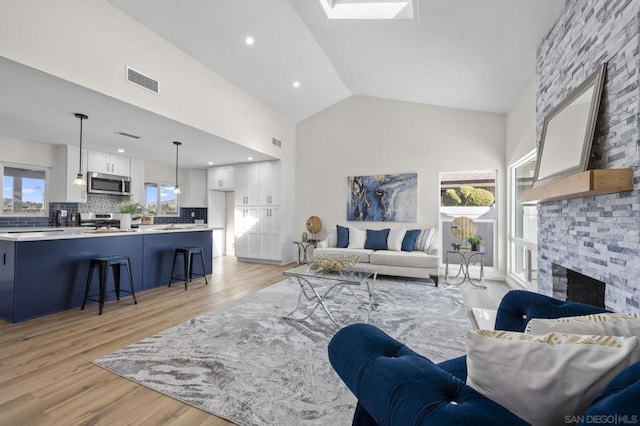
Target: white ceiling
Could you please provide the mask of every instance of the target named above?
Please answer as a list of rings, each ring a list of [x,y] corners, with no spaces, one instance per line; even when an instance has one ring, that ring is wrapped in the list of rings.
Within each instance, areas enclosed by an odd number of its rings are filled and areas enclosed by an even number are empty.
[[[507,112],[527,81],[534,74],[536,48],[556,20],[564,6],[566,0],[416,0],[418,20],[328,20],[317,0],[108,0],[115,6],[245,90],[295,121],[300,121],[353,94],[499,113]],[[255,45],[247,46],[244,41],[249,34],[255,38]],[[301,81],[298,90],[291,87],[294,80]]]
[[[210,160],[216,165],[243,163],[251,156],[255,162],[274,158],[218,137],[64,80],[0,57],[0,134],[5,137],[45,143],[79,145],[80,120],[73,116],[75,112],[88,114],[88,119],[83,122],[83,147],[113,153],[119,148],[125,149],[124,155],[147,160],[164,165],[175,166],[175,147],[173,140],[183,141],[179,155],[181,168],[206,168]],[[137,140],[115,134],[116,130],[143,137]]]
[[[353,94],[501,113],[508,111],[527,80],[534,74],[536,47],[560,14],[566,0],[416,0],[419,20],[378,21],[328,20],[316,0],[107,0],[112,4],[296,123]],[[245,162],[249,156],[261,161],[270,157],[216,137],[0,57],[0,134],[12,138],[50,143],[78,144],[79,124],[72,112],[88,113],[89,119],[84,125],[85,147],[113,152],[122,146],[128,155],[167,165],[174,165],[175,149],[171,140],[181,140],[180,167],[202,167],[212,160],[215,165]],[[136,141],[113,134],[118,130],[144,137]],[[249,34],[255,38],[254,46],[246,46],[245,39]],[[294,89],[293,80],[300,81],[300,88]]]

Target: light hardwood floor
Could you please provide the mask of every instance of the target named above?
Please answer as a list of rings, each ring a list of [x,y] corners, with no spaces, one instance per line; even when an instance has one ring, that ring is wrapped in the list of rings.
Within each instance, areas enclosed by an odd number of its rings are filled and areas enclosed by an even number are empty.
[[[92,364],[92,360],[170,327],[227,302],[235,300],[282,280],[282,271],[292,267],[239,263],[232,257],[222,257],[214,260],[214,274],[208,277],[209,285],[205,286],[202,278],[193,281],[185,292],[183,283],[175,282],[171,288],[163,287],[137,294],[138,304],[133,306],[131,297],[124,297],[119,301],[107,301],[103,315],[99,317],[97,304],[88,304],[84,311],[76,309],[16,324],[0,321],[0,425],[158,425],[163,424],[186,425],[229,425],[226,421],[131,382]]]
[[[177,281],[171,288],[163,287],[138,294],[138,305],[133,305],[130,297],[107,302],[102,316],[97,315],[97,304],[88,305],[83,312],[76,309],[16,324],[0,321],[0,425],[162,425],[229,425],[229,422],[155,392],[91,364],[92,360],[170,327],[220,305],[237,299],[282,280],[282,272],[294,265],[279,266],[239,263],[232,257],[222,257],[214,260],[214,274],[208,277],[209,285],[205,286],[202,278],[193,281],[185,293],[183,284]],[[473,306],[490,307],[496,305],[506,289],[505,283],[491,283],[489,290],[461,287],[465,302]]]

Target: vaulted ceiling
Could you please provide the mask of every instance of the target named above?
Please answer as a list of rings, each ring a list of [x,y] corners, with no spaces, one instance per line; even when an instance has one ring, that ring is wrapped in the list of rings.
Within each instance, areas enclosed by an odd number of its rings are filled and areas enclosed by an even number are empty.
[[[244,90],[258,98],[296,123],[352,95],[361,95],[499,113],[507,112],[527,81],[534,74],[536,49],[563,9],[566,0],[414,0],[416,20],[329,20],[317,0],[107,0],[111,4]],[[54,144],[76,143],[77,123],[70,112],[87,112],[91,117],[85,128],[85,138],[90,148],[112,152],[123,145],[128,155],[167,165],[174,162],[173,139],[190,141],[181,154],[181,166],[199,168],[214,165],[269,159],[267,155],[171,120],[0,57],[0,136]],[[114,133],[120,130],[145,136],[133,145]],[[161,148],[150,147],[148,140],[168,140]],[[251,46],[245,42],[249,35],[255,40]],[[60,120],[62,112],[70,119]]]
[[[108,0],[115,6],[237,85],[295,121],[300,121],[353,94],[499,113],[507,112],[527,80],[534,74],[536,49],[563,9],[566,0],[415,0],[417,18],[413,20],[329,20],[317,0]],[[244,42],[249,35],[255,40],[252,46]],[[292,86],[295,80],[301,84],[297,89]]]

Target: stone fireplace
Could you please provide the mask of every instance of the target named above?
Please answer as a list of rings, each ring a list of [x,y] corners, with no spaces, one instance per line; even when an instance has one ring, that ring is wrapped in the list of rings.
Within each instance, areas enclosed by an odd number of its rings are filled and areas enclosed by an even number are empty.
[[[578,272],[604,284],[604,307],[617,312],[634,312],[640,309],[640,176],[638,159],[640,135],[640,107],[638,61],[640,30],[639,0],[616,1],[598,0],[568,0],[565,10],[538,49],[537,68],[537,132],[539,141],[545,116],[604,62],[609,63],[607,71],[588,169],[621,168],[632,168],[634,178],[634,190],[614,194],[542,203],[538,205],[538,280],[539,292],[552,296],[559,295],[562,284],[554,274],[563,269]]]

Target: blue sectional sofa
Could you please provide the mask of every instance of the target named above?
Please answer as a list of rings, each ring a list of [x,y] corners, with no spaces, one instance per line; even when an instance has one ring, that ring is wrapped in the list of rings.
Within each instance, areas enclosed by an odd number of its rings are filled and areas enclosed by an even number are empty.
[[[528,423],[500,405],[485,397],[465,383],[467,376],[466,356],[435,364],[374,326],[367,324],[353,324],[342,329],[331,339],[328,350],[330,361],[334,369],[358,400],[353,419],[353,425],[523,425]],[[580,424],[619,424],[623,422],[640,422],[640,363],[635,363],[617,375],[600,395],[581,416],[570,419]],[[532,292],[515,290],[505,294],[498,310],[495,329],[519,332],[523,331],[531,318],[558,318],[607,312],[592,306],[571,302],[564,302]]]

